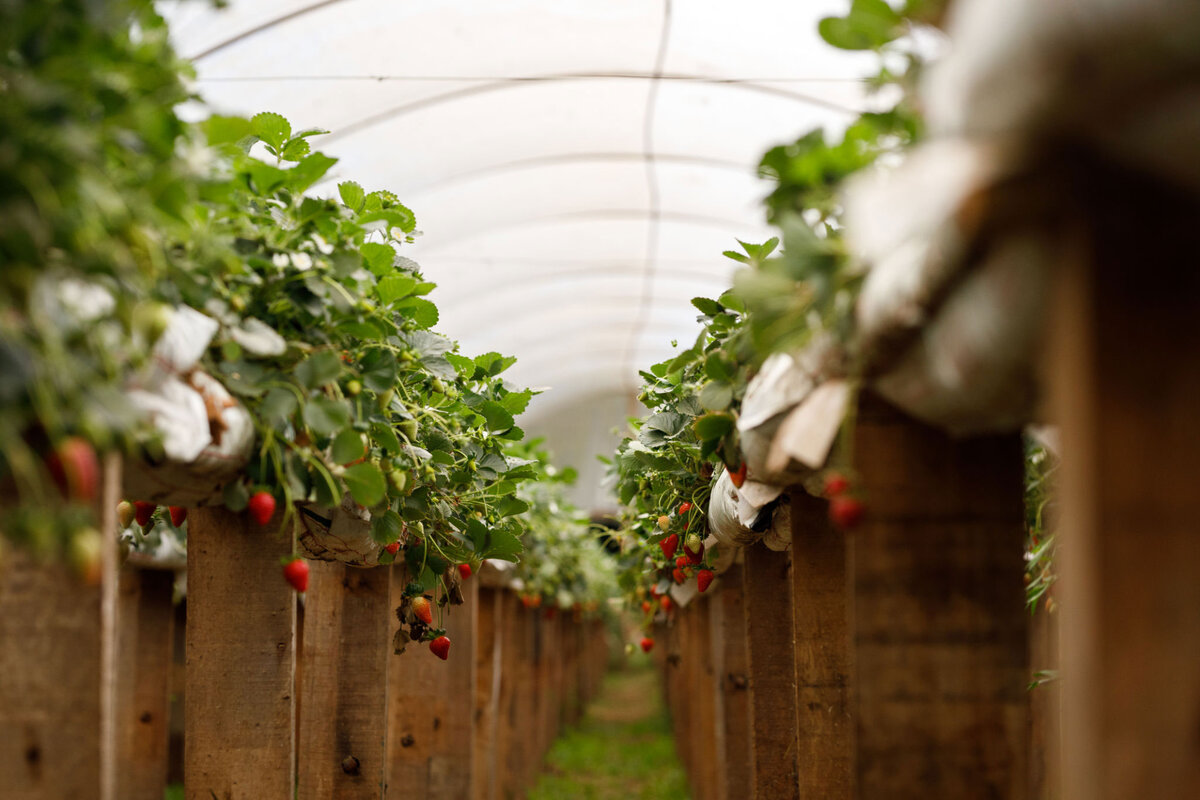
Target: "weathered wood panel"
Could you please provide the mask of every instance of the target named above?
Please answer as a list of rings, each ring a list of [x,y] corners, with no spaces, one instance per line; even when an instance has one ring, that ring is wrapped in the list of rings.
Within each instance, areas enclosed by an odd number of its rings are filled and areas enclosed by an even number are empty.
[[[857,792],[863,800],[1024,798],[1027,787],[1028,729],[1028,615],[1023,606],[1023,558],[1022,449],[1018,435],[959,441],[908,418],[867,394],[860,401],[854,458],[868,505],[867,517],[850,538],[852,568]]]
[[[296,594],[281,575],[280,558],[293,552],[292,536],[279,533],[279,515],[265,526],[258,526],[244,514],[235,514],[221,507],[190,510],[188,542],[188,605],[186,655],[185,787],[188,800],[286,800],[295,792],[294,701]]]
[[[386,777],[387,671],[394,617],[390,606],[390,570],[386,568],[360,569],[338,563],[313,561],[310,565],[310,584],[306,595],[303,637],[300,656],[300,705],[298,767],[298,797],[302,800],[353,800],[383,797]]]
[[[751,756],[751,736],[749,678],[743,586],[743,570],[737,565],[721,575],[718,594],[713,600],[719,605],[720,679],[719,684],[722,710],[719,735],[721,771],[720,780],[722,800],[737,800],[749,796],[753,779],[753,768]]]
[[[750,797],[760,800],[785,800],[798,797],[796,734],[796,696],[795,649],[792,636],[793,624],[792,585],[790,552],[776,553],[758,544],[745,548],[744,579],[744,612],[747,642],[747,670],[749,674],[751,750],[753,767]]]

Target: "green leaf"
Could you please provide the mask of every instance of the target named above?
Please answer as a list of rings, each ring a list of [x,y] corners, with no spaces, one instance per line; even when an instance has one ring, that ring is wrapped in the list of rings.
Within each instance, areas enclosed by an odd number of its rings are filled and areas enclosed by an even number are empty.
[[[705,375],[713,380],[726,381],[733,377],[733,371],[731,366],[727,361],[722,351],[718,350],[709,354],[706,358],[704,368]]]
[[[319,152],[315,152],[305,157],[294,167],[287,171],[287,185],[297,193],[302,193],[322,178],[338,160]]]
[[[735,420],[732,415],[724,413],[710,413],[697,418],[694,424],[696,435],[702,440],[709,440],[722,438],[733,430]]]
[[[311,389],[315,389],[326,385],[337,379],[342,372],[343,364],[338,354],[330,350],[324,350],[314,354],[298,365],[295,370],[296,377],[304,387]]]
[[[694,297],[691,301],[692,305],[698,309],[703,314],[707,316],[716,316],[724,311],[722,305],[716,301],[702,297]]]
[[[496,352],[491,352],[478,356],[474,359],[476,364],[485,371],[485,373],[491,376],[495,376],[500,374],[517,362],[516,357],[506,356]]]
[[[363,435],[352,428],[346,428],[337,434],[331,447],[331,459],[335,464],[344,465],[361,459],[366,455],[367,449]]]
[[[365,212],[359,218],[360,224],[365,225],[375,222],[385,223],[387,228],[399,228],[405,233],[411,233],[415,228],[415,217],[411,211],[402,205],[396,204],[385,209],[381,209]]]
[[[352,181],[346,181],[338,184],[338,188],[339,194],[343,203],[352,210],[356,212],[361,211],[365,200],[365,193],[361,185]]]
[[[392,272],[394,260],[396,255],[394,248],[387,243],[370,242],[362,244],[359,249],[368,270],[377,276],[381,277]]]
[[[286,143],[281,153],[281,157],[283,160],[295,162],[299,160],[310,153],[311,148],[309,143],[302,138],[293,138]]]
[[[429,328],[437,324],[439,317],[436,305],[427,299],[419,297],[410,297],[397,303],[395,308],[413,321],[422,328]]]
[[[377,393],[383,393],[395,387],[399,377],[398,364],[396,358],[391,352],[383,350],[371,350],[363,358],[361,363],[363,384],[368,388]]]
[[[261,195],[266,195],[271,193],[285,182],[288,176],[288,171],[276,167],[257,160],[251,160],[246,169],[249,175],[254,190]]]
[[[261,112],[250,119],[253,134],[278,151],[282,148],[284,144],[291,136],[291,126],[287,119],[278,114],[269,112]]]
[[[379,544],[385,545],[398,541],[403,530],[403,521],[400,515],[391,508],[382,514],[373,516],[371,522],[371,532],[373,540]]]
[[[374,463],[364,462],[347,468],[342,477],[356,503],[367,507],[376,506],[385,496],[387,487],[385,478],[381,470]]]
[[[226,485],[223,491],[222,498],[225,505],[232,512],[240,512],[246,508],[250,496],[247,487],[239,480]]]
[[[509,496],[501,499],[495,506],[495,510],[500,517],[510,516],[524,513],[529,510],[530,506],[527,502],[514,496]]]
[[[699,395],[699,402],[707,411],[722,411],[728,408],[733,398],[733,387],[722,381],[709,381],[704,384]]]
[[[391,427],[386,424],[379,422],[375,422],[371,424],[371,433],[372,437],[377,444],[390,454],[394,455],[401,453],[401,445],[398,437]]]
[[[297,408],[298,401],[294,392],[276,386],[267,392],[259,407],[259,412],[264,420],[276,426],[280,425],[288,420]]]
[[[254,133],[250,120],[240,117],[215,115],[210,117],[201,124],[202,129],[209,144],[213,146],[219,146],[225,144],[236,144]]]
[[[512,414],[516,415],[525,411],[533,395],[531,390],[527,389],[519,392],[511,392],[505,395],[500,401],[501,405]]]
[[[306,425],[315,433],[320,436],[332,436],[351,423],[352,416],[351,408],[348,402],[338,401],[321,395],[309,399],[304,407],[303,415]]]
[[[486,420],[490,431],[497,432],[504,431],[513,427],[515,421],[513,415],[502,405],[494,401],[486,401],[479,410],[481,414]]]
[[[523,549],[520,539],[516,536],[506,531],[497,529],[489,532],[488,541],[484,552],[480,554],[480,558],[493,558],[512,562],[516,562]]]
[[[389,305],[409,295],[417,284],[417,280],[411,276],[401,275],[390,275],[380,280],[376,287],[376,293],[380,301],[385,305]]]

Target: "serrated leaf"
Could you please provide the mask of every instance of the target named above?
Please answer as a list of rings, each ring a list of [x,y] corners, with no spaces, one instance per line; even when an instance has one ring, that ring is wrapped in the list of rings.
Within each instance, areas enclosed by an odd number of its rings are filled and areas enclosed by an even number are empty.
[[[702,440],[720,439],[733,430],[734,424],[734,419],[732,415],[723,413],[709,413],[697,418],[694,424],[694,429],[698,438]]]
[[[330,458],[335,464],[344,465],[361,459],[366,455],[367,449],[361,433],[351,428],[346,428],[337,434],[332,444]]]
[[[514,416],[500,404],[494,401],[486,401],[479,410],[486,420],[489,430],[495,432],[505,431],[514,426]]]
[[[525,411],[534,393],[529,390],[524,390],[519,392],[511,392],[505,395],[500,401],[504,408],[512,414],[516,415]]]
[[[356,212],[361,210],[365,201],[365,193],[362,186],[353,181],[346,181],[338,184],[338,189],[340,197],[343,203],[352,210]]]
[[[715,316],[725,311],[721,304],[711,299],[703,297],[694,297],[691,301],[692,305],[698,309],[703,314],[709,316]]]
[[[516,536],[504,530],[497,529],[490,532],[487,545],[480,558],[493,558],[512,562],[516,562],[523,549],[520,539]]]
[[[723,381],[708,381],[702,387],[699,396],[699,401],[702,407],[713,412],[726,410],[732,401],[733,395],[733,387]]]
[[[241,117],[214,115],[210,117],[201,124],[202,129],[209,144],[213,146],[238,143],[254,133],[251,121]]]
[[[259,413],[264,420],[276,426],[280,425],[289,419],[298,406],[298,400],[293,392],[279,387],[274,387],[267,392],[258,409]]]
[[[429,328],[437,324],[439,315],[436,305],[427,299],[419,297],[409,297],[397,303],[395,308],[422,328]]]
[[[402,205],[396,204],[386,208],[381,208],[374,210],[367,210],[359,218],[359,222],[365,226],[371,223],[381,223],[388,228],[398,228],[405,233],[411,233],[415,228],[415,217],[411,211]]]
[[[347,468],[342,476],[345,483],[356,503],[363,506],[370,507],[379,503],[385,496],[387,487],[385,478],[381,470],[372,463],[364,462]]]
[[[374,541],[382,546],[398,541],[403,531],[403,521],[400,515],[391,508],[381,514],[373,516],[371,522],[371,534]]]
[[[514,496],[507,496],[498,501],[495,507],[498,516],[502,517],[525,513],[530,507],[527,502]]]
[[[359,249],[363,257],[365,265],[374,275],[382,277],[392,272],[396,253],[393,247],[387,243],[369,242],[363,244]]]
[[[278,151],[291,136],[291,126],[287,119],[281,115],[270,112],[262,112],[253,116],[250,121],[253,134]]]
[[[281,153],[281,158],[286,161],[296,162],[310,153],[311,147],[309,143],[302,138],[293,138],[286,143]]]
[[[408,296],[417,284],[416,279],[410,276],[402,275],[391,275],[381,279],[376,287],[376,293],[379,299],[383,304],[388,305]]]
[[[302,193],[322,178],[338,160],[319,152],[315,152],[302,158],[294,167],[287,171],[287,185],[297,193]]]
[[[337,401],[327,397],[320,395],[309,399],[305,404],[303,414],[305,423],[312,431],[320,436],[331,436],[350,424],[352,416],[350,405],[344,401]]]
[[[304,387],[311,389],[315,389],[326,385],[339,377],[343,368],[343,364],[338,354],[330,350],[324,350],[314,354],[298,365],[295,370],[296,377]]]
[[[363,358],[360,366],[364,386],[377,393],[382,393],[394,388],[398,380],[399,372],[397,359],[391,352],[377,349],[369,351]]]
[[[371,435],[375,442],[388,453],[393,455],[401,453],[401,444],[398,437],[391,427],[383,423],[377,422],[371,423]]]

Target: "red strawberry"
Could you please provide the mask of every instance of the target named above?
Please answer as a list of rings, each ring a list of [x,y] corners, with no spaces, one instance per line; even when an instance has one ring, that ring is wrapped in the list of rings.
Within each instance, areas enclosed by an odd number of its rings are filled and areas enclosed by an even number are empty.
[[[462,580],[467,580],[473,574],[471,565],[468,563],[463,563],[456,566]]]
[[[305,592],[307,589],[309,574],[309,567],[306,561],[298,557],[287,562],[283,568],[283,573],[286,581],[298,592]]]
[[[260,491],[250,497],[248,502],[247,509],[253,520],[260,526],[265,526],[273,516],[276,506],[276,500],[270,492]]]
[[[825,497],[832,498],[845,493],[850,487],[849,481],[843,474],[836,472],[830,472],[825,476],[823,489]]]
[[[652,608],[652,604],[648,601],[642,601],[641,607],[644,613],[649,613]]]
[[[678,512],[681,516],[687,513],[692,509],[692,504],[689,502],[684,502],[679,506]]]
[[[523,606],[528,609],[533,607],[533,595],[521,595],[520,598]]]
[[[660,598],[661,606],[664,612],[669,612],[672,606],[672,602],[670,596],[665,595]]]
[[[551,620],[555,618],[558,609],[554,606],[547,606],[543,613],[544,619]]]
[[[134,501],[135,519],[138,525],[144,527],[150,524],[153,515],[157,508],[156,504],[144,501]]]
[[[72,436],[62,440],[46,460],[47,467],[60,490],[70,498],[86,502],[93,500],[96,495],[99,479],[99,466],[96,454],[90,443],[79,437]]]
[[[737,470],[733,472],[730,472],[730,478],[735,487],[741,488],[747,476],[747,465],[744,461]]]
[[[430,649],[436,656],[442,660],[447,660],[451,643],[449,638],[445,635],[441,635],[430,642]]]
[[[835,497],[830,501],[829,510],[829,518],[835,525],[843,530],[849,530],[858,525],[864,515],[865,509],[864,505],[857,499],[843,495]]]
[[[678,534],[673,533],[661,540],[659,545],[666,559],[669,560],[673,558],[678,545],[679,539]]]
[[[675,559],[675,564],[677,568],[684,568],[689,562],[686,556],[681,555]]]
[[[187,518],[188,513],[186,508],[178,506],[169,506],[168,508],[171,521],[173,526],[177,528],[180,527]]]
[[[703,569],[697,573],[697,585],[700,593],[704,593],[711,584],[715,576],[711,570]]]
[[[397,554],[400,548],[400,543],[397,541],[387,544],[384,549],[389,553],[393,555]]]
[[[640,646],[643,652],[646,653],[650,652],[653,648],[655,643],[653,639],[648,637],[643,637],[640,642]]]
[[[680,584],[684,583],[686,579],[686,575],[683,569],[677,568],[673,570],[673,578],[676,584]]]
[[[423,596],[417,596],[412,599],[411,603],[411,607],[416,617],[427,625],[431,625],[433,621],[432,612],[432,607],[429,599]]]

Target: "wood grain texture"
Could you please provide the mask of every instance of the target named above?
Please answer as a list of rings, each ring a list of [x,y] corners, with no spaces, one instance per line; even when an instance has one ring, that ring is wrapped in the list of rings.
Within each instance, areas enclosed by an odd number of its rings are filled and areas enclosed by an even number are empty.
[[[1144,179],[1115,174],[1111,166],[1089,169],[1075,201],[1087,205],[1077,251],[1062,261],[1062,283],[1051,317],[1054,328],[1050,369],[1054,417],[1062,431],[1061,609],[1062,621],[1064,796],[1072,800],[1108,800],[1132,797],[1200,797],[1200,490],[1200,308],[1200,276],[1193,265],[1200,242],[1196,198]]]
[[[116,723],[117,727],[117,796],[131,800],[161,800],[167,786],[169,730],[169,696],[173,660],[175,611],[172,601],[175,576],[172,571],[136,569],[126,566],[119,573],[119,613]]]
[[[499,771],[499,797],[509,800],[517,795],[520,788],[522,755],[520,738],[522,686],[524,672],[522,668],[525,648],[524,621],[527,614],[515,595],[506,599],[502,622],[500,704],[500,717],[498,721],[496,757]]]
[[[298,799],[303,800],[354,800],[383,797],[386,777],[387,671],[393,622],[390,600],[390,570],[382,567],[366,569],[349,567],[340,563],[314,561],[310,563],[310,582],[306,597],[299,669],[300,683],[298,758]]]
[[[693,617],[691,632],[693,643],[691,649],[695,661],[694,690],[696,718],[693,728],[693,781],[697,787],[695,794],[696,800],[718,800],[717,763],[718,759],[716,729],[717,725],[716,708],[717,687],[719,676],[712,659],[711,600],[703,597],[693,603],[690,612]]]
[[[476,648],[476,676],[474,702],[473,733],[474,762],[480,774],[474,784],[473,797],[477,800],[487,800],[496,796],[496,712],[498,704],[499,660],[502,653],[500,624],[503,589],[480,587],[478,591],[478,632]]]
[[[792,586],[790,552],[776,553],[757,543],[745,549],[744,578],[744,609],[747,643],[747,670],[749,678],[752,773],[752,791],[748,796],[761,800],[785,800],[798,797],[796,726],[797,722],[795,652],[792,636],[793,625]]]
[[[720,740],[721,782],[720,797],[724,800],[738,800],[749,796],[753,779],[748,662],[742,569],[735,567],[722,574],[719,585],[719,593],[714,599],[720,606],[719,616],[720,672],[718,685],[721,696]]]
[[[473,764],[473,726],[476,664],[474,646],[478,620],[477,581],[466,581],[462,586],[465,604],[449,608],[442,619],[452,646],[448,660],[443,662],[430,652],[427,645],[411,646],[402,656],[389,656],[388,679],[388,798],[428,798],[432,800],[466,800],[472,796]],[[408,578],[403,569],[392,568],[392,607],[398,605]]]
[[[0,793],[8,800],[90,799],[115,800],[115,717],[116,695],[115,663],[116,607],[116,506],[119,500],[120,464],[114,456],[104,460],[96,509],[99,527],[105,544],[99,585],[86,585],[63,563],[38,563],[23,552],[8,547],[0,564]]]
[[[280,558],[293,553],[292,536],[279,533],[279,515],[264,526],[255,525],[245,514],[235,514],[223,508],[199,508],[189,512],[187,629],[186,633],[185,788],[187,800],[287,800],[293,797],[295,776],[295,730],[294,699],[296,594],[281,575]]]
[[[1018,435],[958,441],[916,422],[868,394],[860,399],[854,461],[868,505],[867,517],[849,539],[853,606],[857,793],[864,800],[1024,798],[1027,788],[1028,728],[1028,616],[1023,603],[1023,548],[1022,449]]]
[[[827,503],[797,489],[792,498],[793,597],[798,720],[797,733],[800,797],[818,797],[828,800],[852,800],[855,792],[854,725],[851,701],[853,670],[850,630],[846,537],[828,521]]]

